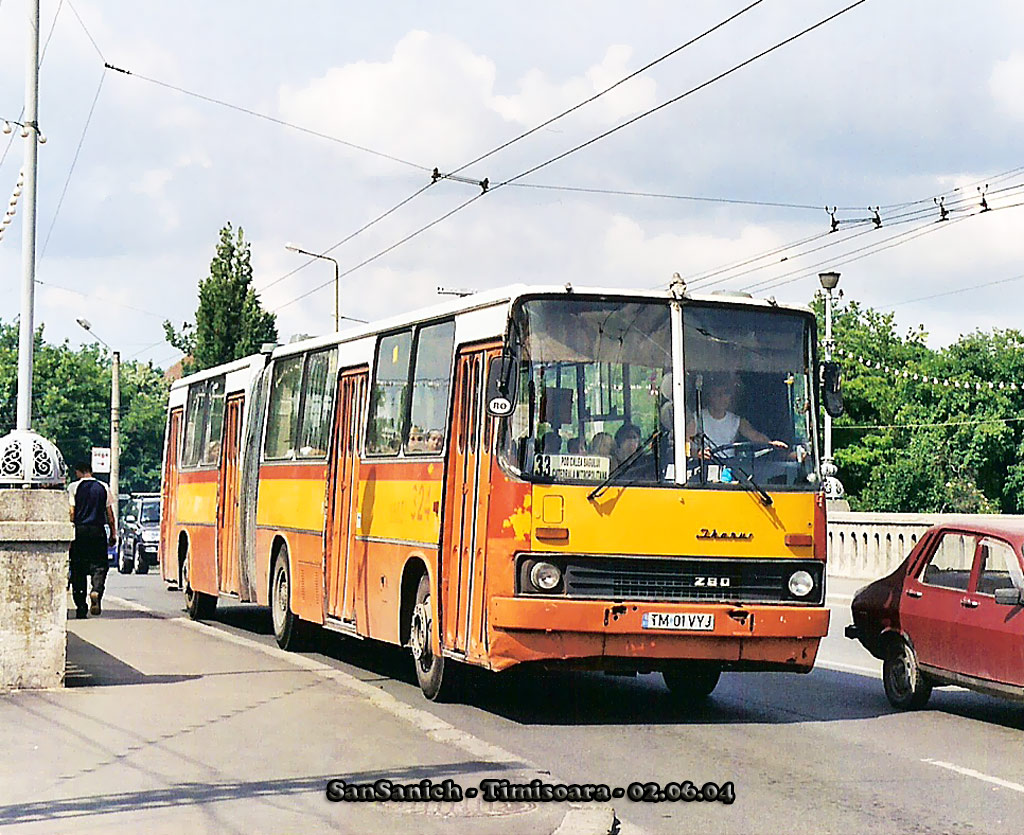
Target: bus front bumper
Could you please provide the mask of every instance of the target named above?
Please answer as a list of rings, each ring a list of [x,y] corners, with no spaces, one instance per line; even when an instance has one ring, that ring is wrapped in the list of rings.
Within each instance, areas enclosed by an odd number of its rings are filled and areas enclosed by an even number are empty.
[[[606,602],[529,597],[492,597],[489,612],[491,666],[497,670],[525,661],[588,659],[631,659],[639,669],[662,667],[666,661],[683,659],[721,661],[726,669],[809,671],[813,666],[820,638],[828,633],[829,615],[828,608],[781,605],[740,606],[724,604],[631,602],[612,604]]]

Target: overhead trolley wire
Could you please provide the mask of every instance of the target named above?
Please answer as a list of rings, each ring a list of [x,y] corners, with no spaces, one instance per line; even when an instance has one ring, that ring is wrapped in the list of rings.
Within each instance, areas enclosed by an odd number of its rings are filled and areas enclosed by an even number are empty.
[[[594,101],[623,84],[696,43],[740,17],[760,4],[764,0],[756,0],[732,15],[652,61],[584,100],[468,162],[451,172],[455,174],[505,149]]]
[[[678,53],[716,31],[762,3],[765,0],[756,0],[742,9],[710,28],[584,100],[511,139],[465,163],[450,172],[442,173],[433,170],[434,176],[431,182],[388,210],[325,250],[321,254],[329,253],[368,229],[417,197],[440,179],[464,180],[457,175],[462,171],[486,159],[589,104],[656,65]],[[296,268],[265,285],[262,290],[273,286],[295,274],[313,263],[317,259],[311,258]]]
[[[661,104],[649,109],[590,139],[570,149],[484,190],[438,218],[339,275],[346,276],[395,249],[464,209],[485,195],[505,186],[510,185],[607,137],[703,89],[827,24],[863,4],[868,0],[856,0],[843,8],[812,25],[722,72],[710,79]],[[332,279],[274,308],[279,310],[333,283]]]

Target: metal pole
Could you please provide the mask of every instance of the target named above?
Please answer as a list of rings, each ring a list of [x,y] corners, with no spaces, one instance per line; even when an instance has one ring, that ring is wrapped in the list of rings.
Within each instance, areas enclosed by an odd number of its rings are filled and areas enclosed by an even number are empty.
[[[34,343],[34,302],[36,223],[36,194],[38,115],[39,0],[29,0],[30,29],[26,69],[25,124],[28,134],[25,138],[24,167],[24,196],[25,206],[22,227],[23,234],[22,243],[23,277],[19,331],[17,419],[16,429],[29,430],[31,426],[32,387]]]
[[[337,333],[340,329],[339,287],[340,279],[338,262],[333,259],[329,259],[333,261],[335,274],[335,307],[334,311],[335,325],[335,330]]]
[[[120,351],[113,351],[112,356],[111,405],[111,427],[110,431],[111,455],[110,488],[115,500],[115,521],[117,518],[117,498],[119,494],[119,433],[120,391],[119,381],[120,367]]]
[[[832,289],[828,288],[826,292],[825,325],[825,361],[832,361],[833,340],[832,331]],[[832,416],[825,410],[824,421],[824,441],[825,445],[824,456],[825,462],[831,463],[832,459]]]

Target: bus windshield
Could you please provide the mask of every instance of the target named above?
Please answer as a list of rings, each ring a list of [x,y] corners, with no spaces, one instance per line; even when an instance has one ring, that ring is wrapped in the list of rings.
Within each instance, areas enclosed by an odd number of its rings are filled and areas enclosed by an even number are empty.
[[[763,487],[815,490],[818,482],[814,437],[814,408],[810,317],[795,312],[692,304],[683,309],[684,352],[686,375],[687,484],[709,486],[738,485],[744,473]]]
[[[611,474],[613,483],[741,489],[752,479],[774,489],[815,489],[817,476],[812,417],[811,318],[800,313],[689,302],[682,309],[686,418],[685,473],[675,474],[674,401],[671,310],[668,301],[567,296],[525,300],[514,309],[510,327],[510,350],[519,363],[517,406],[504,425],[500,451],[506,467],[530,480],[545,483],[601,484]]]
[[[622,483],[655,483],[672,476],[670,440],[672,356],[670,310],[667,302],[570,297],[527,300],[513,312],[512,335],[520,372],[517,406],[506,426],[504,454],[507,465],[529,478],[546,482],[598,483],[646,442],[646,448],[622,474]]]

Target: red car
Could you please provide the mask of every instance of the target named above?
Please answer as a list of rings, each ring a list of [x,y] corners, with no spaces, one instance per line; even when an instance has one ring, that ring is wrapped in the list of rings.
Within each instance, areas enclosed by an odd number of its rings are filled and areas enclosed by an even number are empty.
[[[944,524],[928,529],[897,571],[859,590],[852,601],[853,624],[847,627],[846,636],[860,640],[867,650],[883,661],[883,683],[888,700],[897,708],[910,709],[924,707],[934,686],[955,684],[993,695],[1024,700],[1024,572],[1022,568],[1024,522],[972,517],[969,521]]]

